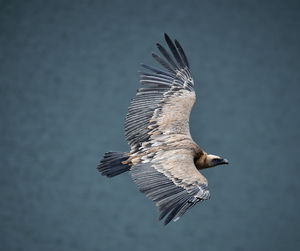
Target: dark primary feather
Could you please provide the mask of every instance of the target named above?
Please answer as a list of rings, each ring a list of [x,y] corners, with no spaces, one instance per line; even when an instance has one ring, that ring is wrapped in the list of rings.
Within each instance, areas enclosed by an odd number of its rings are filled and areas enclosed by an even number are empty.
[[[157,54],[153,53],[152,54],[153,58],[164,67],[168,70],[171,74],[176,75],[176,73],[175,68],[171,66],[164,60],[159,56]]]
[[[182,61],[182,60],[175,47],[173,43],[167,34],[165,32],[165,39],[168,45],[174,56],[176,60],[179,64],[181,67],[182,68],[186,67],[185,66]]]
[[[160,52],[164,55],[167,60],[172,66],[175,69],[179,70],[179,68],[178,67],[170,56],[168,52],[167,52],[165,48],[158,43],[157,42],[157,46]]]
[[[182,58],[185,64],[185,67],[186,65],[188,69],[189,68],[189,64],[186,56],[180,44],[176,39],[175,41],[176,47],[177,47]]]

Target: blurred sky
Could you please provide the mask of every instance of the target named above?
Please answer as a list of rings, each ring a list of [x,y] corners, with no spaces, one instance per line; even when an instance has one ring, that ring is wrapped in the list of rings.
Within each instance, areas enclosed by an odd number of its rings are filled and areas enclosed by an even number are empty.
[[[300,1],[237,0],[159,1],[36,1],[16,1],[1,0],[0,5],[0,180],[0,250],[6,250],[199,250],[300,250],[299,191],[300,157]],[[140,63],[155,64],[150,52],[156,51],[155,42],[163,42],[163,32],[180,41],[189,59],[198,99],[191,116],[191,131],[193,138],[205,151],[229,158],[230,164],[203,171],[209,182],[211,194],[210,200],[196,206],[177,222],[164,227],[157,220],[158,214],[154,204],[140,193],[127,173],[110,180],[101,176],[95,169],[104,152],[111,150],[128,151],[123,125],[128,106],[138,87]]]

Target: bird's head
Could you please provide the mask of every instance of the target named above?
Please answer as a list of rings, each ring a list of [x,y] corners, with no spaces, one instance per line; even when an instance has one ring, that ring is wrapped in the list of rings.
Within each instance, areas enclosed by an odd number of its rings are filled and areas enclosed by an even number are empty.
[[[227,159],[224,159],[218,156],[210,154],[208,154],[204,152],[204,154],[201,154],[201,156],[197,158],[195,158],[195,164],[198,170],[199,170],[212,167],[219,165],[227,164],[229,163]]]
[[[206,163],[208,167],[213,167],[218,165],[229,164],[228,160],[215,155],[209,154],[208,154],[206,159]]]

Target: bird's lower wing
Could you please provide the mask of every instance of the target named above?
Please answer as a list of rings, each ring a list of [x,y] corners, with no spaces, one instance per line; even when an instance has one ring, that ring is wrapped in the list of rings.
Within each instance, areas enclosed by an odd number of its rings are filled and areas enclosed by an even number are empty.
[[[197,170],[194,164],[191,150],[182,148],[183,149],[163,150],[158,150],[153,157],[153,153],[149,154],[149,159],[145,154],[140,162],[134,165],[131,170],[131,174],[134,181],[137,185],[140,191],[153,201],[155,202],[160,213],[159,220],[166,218],[163,224],[167,224],[172,220],[176,221],[180,217],[190,208],[200,201],[208,199],[210,195],[206,178]]]

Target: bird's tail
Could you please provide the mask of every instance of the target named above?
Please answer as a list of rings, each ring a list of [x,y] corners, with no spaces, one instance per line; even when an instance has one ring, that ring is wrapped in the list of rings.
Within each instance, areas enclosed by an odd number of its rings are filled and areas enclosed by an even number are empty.
[[[101,174],[106,176],[110,178],[130,170],[130,166],[128,164],[124,163],[128,158],[128,153],[114,152],[107,152],[99,163],[97,167],[97,168]]]

